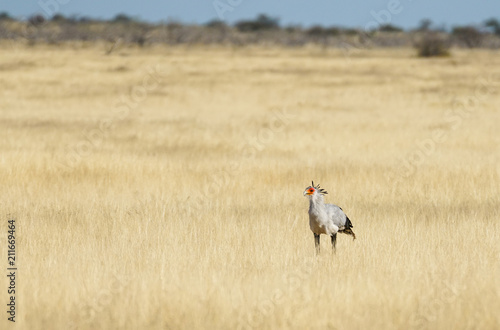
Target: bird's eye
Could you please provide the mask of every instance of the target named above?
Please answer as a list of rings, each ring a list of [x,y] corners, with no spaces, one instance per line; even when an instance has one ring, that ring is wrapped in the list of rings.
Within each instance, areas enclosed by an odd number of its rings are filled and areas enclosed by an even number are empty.
[[[311,188],[310,187],[309,192],[313,193],[315,191],[313,190],[315,189]]]

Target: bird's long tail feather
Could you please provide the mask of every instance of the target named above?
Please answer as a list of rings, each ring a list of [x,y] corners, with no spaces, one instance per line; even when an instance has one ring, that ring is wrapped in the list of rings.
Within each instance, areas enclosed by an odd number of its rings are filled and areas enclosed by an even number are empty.
[[[353,240],[357,239],[355,234],[352,230],[353,226],[352,223],[348,217],[346,215],[346,221],[344,230],[341,231],[344,233],[353,236]]]

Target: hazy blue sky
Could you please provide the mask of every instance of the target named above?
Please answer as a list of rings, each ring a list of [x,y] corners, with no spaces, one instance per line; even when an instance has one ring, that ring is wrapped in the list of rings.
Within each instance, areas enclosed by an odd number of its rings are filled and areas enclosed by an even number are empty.
[[[40,13],[50,17],[55,12],[70,15],[88,16],[96,18],[110,18],[121,12],[145,20],[156,21],[172,19],[190,23],[203,23],[220,16],[229,23],[246,18],[253,18],[259,13],[264,13],[281,18],[281,24],[297,23],[307,26],[314,24],[337,25],[355,27],[364,27],[373,23],[374,17],[371,13],[385,13],[378,18],[380,22],[386,22],[407,28],[415,27],[422,18],[429,18],[439,25],[444,24],[448,27],[461,24],[480,23],[488,18],[495,17],[500,18],[500,0],[494,0],[378,0],[294,0],[282,1],[260,0],[151,0],[29,0],[18,1],[12,0],[0,0],[0,11],[6,11],[17,17],[28,16],[34,13]],[[219,16],[213,3],[223,4]]]

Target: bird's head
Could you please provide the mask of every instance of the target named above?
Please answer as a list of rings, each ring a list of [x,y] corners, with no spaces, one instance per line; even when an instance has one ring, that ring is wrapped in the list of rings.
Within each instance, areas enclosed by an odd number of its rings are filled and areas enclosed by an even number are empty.
[[[319,183],[316,187],[314,184],[314,182],[312,182],[312,185],[306,188],[304,192],[303,193],[304,196],[313,196],[316,194],[324,195],[327,194],[327,191],[323,189],[320,188],[320,184]]]

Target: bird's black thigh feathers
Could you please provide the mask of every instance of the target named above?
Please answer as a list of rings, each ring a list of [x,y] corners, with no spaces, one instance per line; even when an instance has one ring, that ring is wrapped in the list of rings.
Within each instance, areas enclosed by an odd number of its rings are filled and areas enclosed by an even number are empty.
[[[352,223],[348,217],[346,215],[346,222],[343,230],[339,231],[339,232],[353,236],[353,239],[356,239],[356,235],[355,234],[352,230],[353,226]]]

